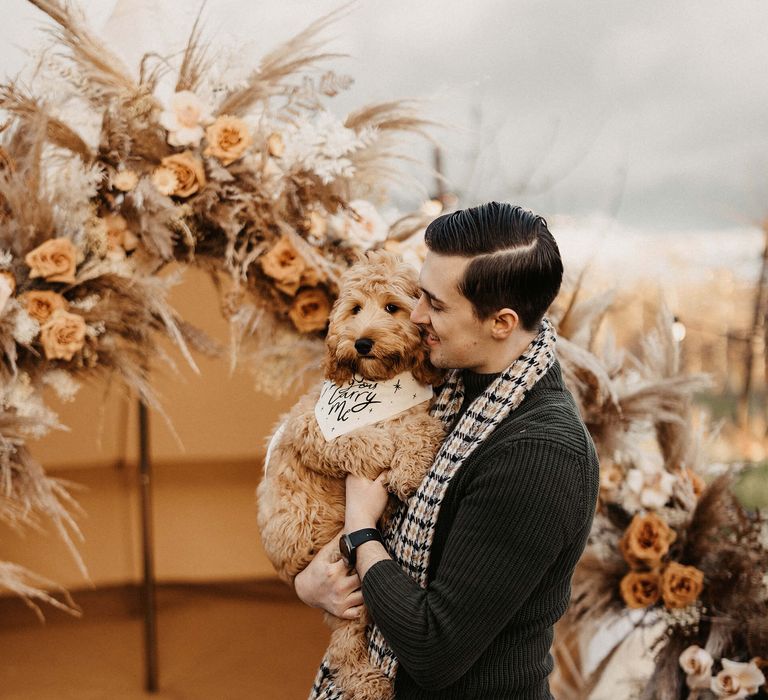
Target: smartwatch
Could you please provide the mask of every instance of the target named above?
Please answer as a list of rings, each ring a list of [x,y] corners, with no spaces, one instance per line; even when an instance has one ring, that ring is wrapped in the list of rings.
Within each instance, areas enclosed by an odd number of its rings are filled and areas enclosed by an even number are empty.
[[[383,544],[383,539],[378,529],[374,528],[365,528],[348,534],[344,534],[340,537],[339,544],[339,549],[342,557],[349,567],[355,567],[357,550],[363,543],[373,540],[377,541]]]

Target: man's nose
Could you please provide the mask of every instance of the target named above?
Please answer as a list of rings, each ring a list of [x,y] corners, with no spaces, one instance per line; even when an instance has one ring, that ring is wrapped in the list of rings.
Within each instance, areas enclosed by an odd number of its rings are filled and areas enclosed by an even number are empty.
[[[410,315],[410,319],[413,323],[420,324],[427,324],[429,319],[424,310],[425,302],[425,296],[423,293],[419,298],[413,310]]]

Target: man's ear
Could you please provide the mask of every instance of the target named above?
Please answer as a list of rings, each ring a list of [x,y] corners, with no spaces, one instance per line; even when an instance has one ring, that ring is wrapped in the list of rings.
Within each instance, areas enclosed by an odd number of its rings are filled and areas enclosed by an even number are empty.
[[[491,319],[491,334],[494,339],[503,340],[509,337],[516,329],[520,327],[520,322],[518,314],[513,310],[509,308],[503,308],[495,313]]]

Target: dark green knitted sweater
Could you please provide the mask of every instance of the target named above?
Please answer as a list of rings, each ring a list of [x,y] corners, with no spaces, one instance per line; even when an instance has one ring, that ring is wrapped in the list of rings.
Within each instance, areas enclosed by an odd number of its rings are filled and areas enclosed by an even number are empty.
[[[518,699],[535,700],[551,698],[547,679],[553,667],[550,651],[554,625],[568,607],[572,572],[585,547],[594,514],[599,484],[599,471],[594,445],[564,384],[557,361],[520,404],[460,468],[449,485],[440,510],[431,551],[427,587],[423,590],[390,559],[376,563],[365,575],[362,586],[366,606],[400,662],[395,684],[396,699]],[[467,395],[477,395],[494,376],[466,375]]]

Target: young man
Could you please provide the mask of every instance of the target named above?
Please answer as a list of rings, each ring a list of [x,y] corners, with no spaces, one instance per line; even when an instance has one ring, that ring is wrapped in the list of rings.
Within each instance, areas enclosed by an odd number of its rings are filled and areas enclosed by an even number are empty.
[[[364,603],[374,622],[369,647],[371,658],[394,680],[396,700],[437,698],[542,700],[552,697],[548,685],[554,624],[568,607],[571,576],[589,535],[598,493],[599,473],[595,449],[563,380],[554,349],[554,331],[543,315],[561,287],[562,265],[559,251],[544,219],[518,207],[494,202],[439,217],[426,230],[427,255],[420,277],[422,295],[410,318],[423,328],[433,364],[452,369],[433,409],[451,431],[416,495],[389,521],[381,538],[376,528],[388,498],[382,482],[348,477],[345,531],[356,573],[349,574],[344,562],[332,561],[338,542],[331,542],[296,579],[296,592],[304,602],[345,618],[355,617]],[[325,663],[315,681],[312,698],[341,698]]]

